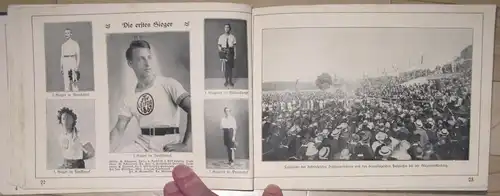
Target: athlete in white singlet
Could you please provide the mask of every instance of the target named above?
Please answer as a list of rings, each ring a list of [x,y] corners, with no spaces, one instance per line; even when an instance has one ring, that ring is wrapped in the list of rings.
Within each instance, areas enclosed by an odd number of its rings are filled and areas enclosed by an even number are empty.
[[[228,164],[232,166],[234,162],[235,156],[236,145],[235,144],[236,140],[235,139],[237,131],[237,124],[235,118],[232,116],[231,111],[229,108],[225,107],[224,110],[224,117],[221,119],[220,124],[221,129],[223,133],[223,141],[226,148],[228,159]]]
[[[236,57],[236,40],[235,36],[231,33],[231,25],[229,24],[225,24],[224,29],[224,33],[220,35],[217,42],[222,71],[224,73],[225,81],[224,86],[228,86],[229,85],[233,87],[234,87],[233,78],[233,70]]]
[[[119,152],[130,153],[150,152],[183,151],[190,136],[191,127],[190,118],[190,95],[182,86],[179,82],[172,78],[156,75],[151,71],[152,56],[149,43],[143,40],[135,40],[129,46],[126,52],[127,64],[133,69],[138,81],[134,91],[129,93],[124,99],[118,115],[118,120],[115,126],[111,131],[110,136],[111,151],[115,153],[126,128],[132,118],[137,119],[139,126],[137,136],[133,143],[122,148]],[[187,127],[183,138],[181,138],[179,127],[180,121],[180,110],[182,109],[188,113]]]
[[[59,137],[59,143],[61,148],[62,154],[64,161],[61,167],[63,169],[68,169],[85,168],[85,160],[89,159],[93,157],[95,152],[89,141],[84,146],[81,141],[79,135],[79,130],[76,128],[77,116],[71,109],[64,107],[58,111],[57,117],[63,131]]]
[[[81,59],[80,52],[80,48],[79,43],[72,39],[72,29],[65,29],[64,33],[65,35],[65,42],[61,45],[60,70],[63,77],[65,91],[79,91],[77,83],[78,81],[77,73],[79,69],[80,59]]]

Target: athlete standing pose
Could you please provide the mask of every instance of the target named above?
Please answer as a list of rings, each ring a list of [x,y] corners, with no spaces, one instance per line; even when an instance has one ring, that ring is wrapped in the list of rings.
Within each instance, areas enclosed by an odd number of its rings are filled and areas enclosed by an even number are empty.
[[[224,72],[225,81],[224,86],[234,86],[233,80],[232,79],[233,75],[234,62],[236,58],[236,40],[235,36],[231,33],[231,25],[227,23],[224,27],[224,31],[226,31],[221,35],[220,35],[218,39],[218,43],[219,57],[221,61],[221,64],[222,72]]]
[[[231,110],[225,106],[224,110],[225,116],[221,119],[220,126],[223,132],[223,136],[224,144],[226,148],[228,155],[228,163],[229,165],[233,165],[235,157],[235,152],[236,148],[235,141],[236,132],[237,128],[237,124],[235,119],[231,114]]]
[[[182,86],[179,82],[172,78],[160,76],[153,73],[151,68],[152,56],[150,44],[144,40],[136,40],[131,42],[125,54],[129,66],[135,73],[137,80],[135,90],[125,97],[119,113],[117,123],[111,131],[110,136],[111,151],[115,152],[126,129],[131,119],[134,117],[139,121],[140,130],[137,137],[133,143],[125,147],[120,151],[136,153],[147,152],[183,151],[190,136],[191,128],[191,117],[190,112],[191,106],[190,95]],[[188,114],[187,126],[185,134],[181,141],[179,128],[180,120],[180,107]]]
[[[78,91],[79,89],[77,85],[78,80],[80,79],[79,68],[81,56],[80,55],[80,48],[79,43],[72,39],[72,30],[67,28],[64,32],[65,36],[65,41],[61,46],[60,69],[62,76],[63,74],[64,87],[65,91]]]

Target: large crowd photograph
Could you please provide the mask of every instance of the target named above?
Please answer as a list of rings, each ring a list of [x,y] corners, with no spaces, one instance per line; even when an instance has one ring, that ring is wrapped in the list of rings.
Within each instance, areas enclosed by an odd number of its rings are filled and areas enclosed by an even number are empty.
[[[472,67],[473,29],[417,28],[290,28],[263,30],[262,68],[262,161],[370,161],[469,160]]]

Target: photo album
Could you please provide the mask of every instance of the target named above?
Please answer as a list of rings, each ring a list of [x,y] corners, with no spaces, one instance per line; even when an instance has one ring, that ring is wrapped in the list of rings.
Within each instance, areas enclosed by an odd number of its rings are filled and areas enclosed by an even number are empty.
[[[0,125],[4,134],[1,147],[0,194],[158,191],[172,178],[172,169],[180,164],[191,167],[212,190],[262,190],[269,184],[275,184],[288,191],[331,190],[487,191],[488,179],[493,61],[496,5],[338,5],[282,6],[254,8],[250,5],[226,3],[143,3],[138,4],[9,5],[7,16],[0,17],[1,90],[9,93],[1,99]]]

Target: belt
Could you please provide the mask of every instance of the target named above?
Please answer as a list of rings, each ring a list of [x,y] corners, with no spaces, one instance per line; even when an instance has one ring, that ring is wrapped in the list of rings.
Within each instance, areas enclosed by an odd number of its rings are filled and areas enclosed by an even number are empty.
[[[75,57],[77,55],[65,55],[62,57]]]
[[[143,135],[161,136],[165,135],[178,134],[180,133],[178,127],[170,127],[168,128],[141,128],[141,131]]]
[[[65,157],[64,161],[71,162],[84,161],[83,159],[66,159]]]

